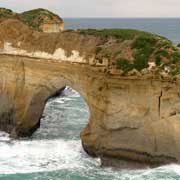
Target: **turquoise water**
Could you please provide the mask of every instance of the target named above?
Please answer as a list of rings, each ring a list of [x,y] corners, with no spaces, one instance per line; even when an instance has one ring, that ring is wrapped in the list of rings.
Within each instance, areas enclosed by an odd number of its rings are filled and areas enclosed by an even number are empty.
[[[79,135],[80,131],[86,126],[89,115],[88,107],[86,105],[83,99],[75,92],[71,90],[66,91],[66,96],[56,98],[49,101],[46,105],[42,122],[41,128],[35,133],[31,139],[22,139],[19,141],[14,141],[10,140],[7,134],[1,132],[0,139],[0,180],[180,180],[180,166],[176,165],[163,166],[155,169],[133,170],[114,170],[110,168],[100,168],[100,159],[94,159],[90,157],[83,151]]]
[[[114,170],[110,168],[100,168],[100,159],[94,159],[90,157],[83,151],[79,135],[81,130],[86,126],[89,115],[88,108],[82,97],[80,97],[78,93],[71,90],[65,90],[65,96],[50,100],[46,105],[44,112],[44,117],[41,121],[41,128],[29,139],[22,139],[19,141],[13,141],[9,139],[8,134],[1,132],[0,135],[0,180],[180,180],[180,166],[174,164],[153,169],[133,170]],[[65,19],[65,23],[66,29],[79,28],[132,28],[144,30],[165,36],[172,40],[175,43],[180,42],[180,19]]]

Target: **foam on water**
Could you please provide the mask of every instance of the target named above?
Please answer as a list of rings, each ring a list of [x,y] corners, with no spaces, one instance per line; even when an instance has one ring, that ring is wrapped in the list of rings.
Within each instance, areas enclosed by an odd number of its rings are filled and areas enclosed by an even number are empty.
[[[0,142],[5,142],[10,140],[9,135],[8,133],[2,132],[0,130]]]
[[[91,161],[95,164],[99,162],[88,157],[83,151],[81,147],[81,142],[78,140],[74,141],[68,140],[70,141],[60,140],[32,140],[34,141],[26,140],[26,141],[22,140],[20,141],[14,141],[1,144],[0,145],[0,174],[6,174],[25,173],[47,171],[53,171],[63,169],[76,169],[80,168],[82,169],[86,168],[86,164],[87,164],[86,160]]]
[[[165,166],[158,168],[153,169],[135,170],[124,170],[120,171],[114,170],[110,168],[100,168],[100,163],[98,159],[93,159],[89,157],[84,153],[82,149],[80,140],[59,140],[33,140],[9,141],[0,143],[0,174],[22,174],[40,172],[45,172],[58,171],[60,172],[65,170],[69,172],[78,172],[83,175],[89,176],[90,177],[94,176],[99,177],[106,179],[108,177],[115,180],[157,180],[172,180],[169,178],[174,176],[177,178],[171,178],[174,179],[180,178],[180,166],[176,165],[171,165]],[[94,173],[92,176],[92,172]]]

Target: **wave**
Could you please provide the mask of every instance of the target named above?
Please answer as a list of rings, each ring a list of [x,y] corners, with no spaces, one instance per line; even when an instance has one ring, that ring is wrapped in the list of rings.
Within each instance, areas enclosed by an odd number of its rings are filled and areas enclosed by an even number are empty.
[[[62,91],[60,96],[62,97],[66,96],[64,97],[68,96],[75,97],[80,97],[80,94],[75,90],[68,86],[67,85],[63,92]]]
[[[28,140],[14,141],[10,143],[1,143],[0,154],[3,156],[0,156],[0,174],[8,174],[37,172],[48,171],[53,171],[63,169],[74,169],[85,168],[87,163],[86,161],[90,160],[83,151],[82,149],[80,140],[64,140],[58,139],[60,140],[34,140],[32,141]],[[98,164],[98,161],[92,160],[92,163]]]
[[[173,164],[152,169],[134,170],[122,170],[118,171],[111,168],[100,168],[100,159],[93,159],[87,156],[85,152],[83,151],[80,140],[66,140],[62,139],[48,140],[30,140],[10,141],[12,140],[7,141],[8,137],[9,136],[5,133],[0,132],[0,141],[6,136],[6,142],[0,142],[1,149],[0,147],[0,174],[23,174],[32,173],[47,172],[58,171],[60,172],[65,171],[70,172],[75,172],[81,174],[86,174],[88,178],[93,174],[94,176],[99,177],[104,177],[105,179],[122,180],[172,180],[180,178],[180,166]]]
[[[6,142],[10,141],[10,138],[8,133],[2,132],[0,130],[0,142],[5,142],[8,141]]]

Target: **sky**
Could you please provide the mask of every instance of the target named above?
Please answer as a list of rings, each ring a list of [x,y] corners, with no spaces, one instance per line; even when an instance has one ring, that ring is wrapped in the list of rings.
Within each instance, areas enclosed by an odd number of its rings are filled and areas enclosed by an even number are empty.
[[[36,8],[45,8],[50,10],[58,14],[62,17],[119,17],[180,17],[180,0],[0,0],[0,6],[2,7],[9,8],[17,12],[20,12]]]

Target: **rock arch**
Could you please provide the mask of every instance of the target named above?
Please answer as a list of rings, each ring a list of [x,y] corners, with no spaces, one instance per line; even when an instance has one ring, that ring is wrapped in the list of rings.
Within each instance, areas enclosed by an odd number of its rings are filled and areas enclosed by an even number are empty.
[[[2,67],[4,66],[5,68],[1,75],[4,77],[4,82],[1,82],[1,86],[5,82],[5,86],[1,88],[1,93],[5,98],[4,102],[8,104],[6,111],[10,111],[9,107],[11,107],[10,104],[14,104],[13,108],[16,113],[13,118],[13,122],[7,121],[11,123],[8,124],[9,128],[7,130],[7,123],[4,127],[2,123],[1,130],[7,131],[11,133],[12,137],[29,136],[39,127],[39,121],[41,117],[46,101],[62,89],[67,85],[79,92],[86,102],[89,107],[90,113],[90,119],[86,129],[82,132],[81,137],[86,139],[86,134],[89,133],[90,127],[92,126],[93,131],[100,130],[97,126],[97,122],[96,118],[100,118],[104,116],[103,109],[105,105],[104,101],[106,92],[106,78],[100,73],[95,72],[93,67],[91,68],[85,65],[74,65],[67,63],[60,63],[44,61],[43,59],[38,60],[33,58],[16,56],[2,55],[0,61]],[[89,150],[85,150],[91,155],[95,156],[95,152]],[[90,143],[95,143],[97,137],[93,137]],[[8,69],[14,69],[9,76]],[[90,123],[91,121],[96,124]],[[85,148],[85,143],[83,143],[83,144]],[[12,76],[14,78],[11,80]]]
[[[155,72],[153,73],[146,68],[141,71],[133,70],[126,76],[122,76],[122,70],[111,69],[108,58],[111,48],[121,47],[125,56],[131,59],[133,50],[130,45],[133,43],[129,39],[118,41],[110,37],[106,44],[103,39],[97,36],[84,35],[76,32],[70,32],[47,34],[36,32],[17,20],[8,20],[0,24],[0,129],[10,133],[12,137],[27,136],[31,135],[39,126],[39,122],[46,100],[66,85],[68,85],[79,92],[85,99],[89,107],[91,116],[88,124],[81,134],[82,144],[87,153],[91,155],[100,157],[104,165],[117,165],[123,167],[127,166],[143,167],[149,165],[156,166],[161,164],[174,163],[180,163],[180,157],[179,153],[180,147],[180,126],[179,122],[180,102],[179,81],[173,81],[164,71],[162,75]],[[98,51],[102,51],[99,56]],[[101,62],[97,59],[101,58]]]
[[[90,119],[88,124],[81,134],[84,149],[92,156],[100,156],[104,163],[109,165],[114,165],[114,161],[122,161],[126,160],[129,164],[141,165],[177,162],[179,156],[177,151],[178,147],[177,140],[178,136],[176,115],[166,118],[166,120],[160,119],[159,113],[166,117],[167,112],[172,111],[173,107],[178,107],[179,100],[177,86],[167,82],[151,81],[151,80],[119,78],[116,76],[104,76],[102,72],[94,71],[94,67],[84,65],[76,64],[49,62],[42,59],[38,60],[33,58],[7,55],[1,55],[0,61],[1,71],[1,113],[1,130],[9,131],[13,137],[28,136],[39,127],[39,121],[46,101],[58,91],[60,91],[65,85],[69,85],[83,96],[89,107],[90,111]],[[173,106],[169,107],[167,102],[174,102]],[[173,95],[173,99],[167,100]]]

